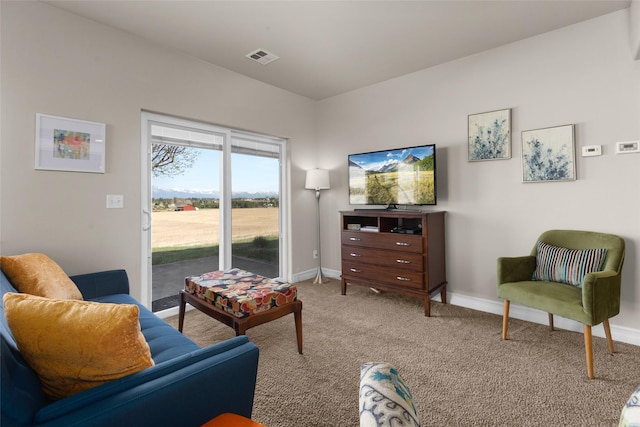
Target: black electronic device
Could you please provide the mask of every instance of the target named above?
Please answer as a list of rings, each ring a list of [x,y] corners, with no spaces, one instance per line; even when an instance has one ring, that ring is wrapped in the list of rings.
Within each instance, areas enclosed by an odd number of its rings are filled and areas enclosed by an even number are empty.
[[[409,228],[402,226],[398,226],[391,229],[390,232],[394,233],[403,234],[421,234],[422,230],[420,226],[413,228]]]

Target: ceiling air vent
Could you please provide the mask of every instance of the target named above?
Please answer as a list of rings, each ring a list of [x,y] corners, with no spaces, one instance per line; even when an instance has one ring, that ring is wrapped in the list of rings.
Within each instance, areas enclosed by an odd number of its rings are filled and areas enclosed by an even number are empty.
[[[259,63],[265,65],[280,58],[273,54],[262,49],[257,50],[252,52],[246,55],[246,57]]]

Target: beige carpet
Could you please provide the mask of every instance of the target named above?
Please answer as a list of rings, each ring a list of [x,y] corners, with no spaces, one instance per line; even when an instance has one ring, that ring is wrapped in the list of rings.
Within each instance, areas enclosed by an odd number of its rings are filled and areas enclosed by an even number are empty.
[[[340,295],[340,281],[333,280],[325,284],[299,283],[299,296],[303,303],[304,356],[297,353],[293,315],[248,330],[248,338],[261,348],[253,418],[269,427],[359,426],[358,395],[360,364],[370,361],[387,361],[395,364],[413,392],[423,426],[616,426],[623,406],[640,382],[640,347],[615,342],[616,353],[611,355],[603,338],[594,338],[595,381],[586,377],[583,334],[559,330],[552,332],[545,326],[511,319],[508,341],[501,341],[501,317],[451,305],[432,303],[432,318],[424,317],[421,300],[385,293],[377,294],[366,288],[349,286],[347,296]],[[186,316],[184,333],[199,344],[205,346],[234,336],[233,330],[192,309]],[[176,316],[167,320],[177,326]]]

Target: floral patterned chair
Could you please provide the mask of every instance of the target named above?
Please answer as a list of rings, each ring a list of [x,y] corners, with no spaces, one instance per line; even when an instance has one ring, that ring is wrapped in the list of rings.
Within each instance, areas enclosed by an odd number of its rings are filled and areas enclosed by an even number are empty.
[[[360,413],[360,427],[381,427],[400,426],[417,427],[421,426],[414,403],[413,397],[409,388],[401,377],[397,369],[388,363],[376,362],[374,363],[366,363],[361,366],[361,375],[359,399]]]

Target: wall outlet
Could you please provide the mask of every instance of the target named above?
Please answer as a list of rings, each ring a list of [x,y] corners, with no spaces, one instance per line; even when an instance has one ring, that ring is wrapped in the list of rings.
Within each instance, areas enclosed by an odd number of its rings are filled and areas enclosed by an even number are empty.
[[[318,259],[318,250],[313,250],[313,259]]]

